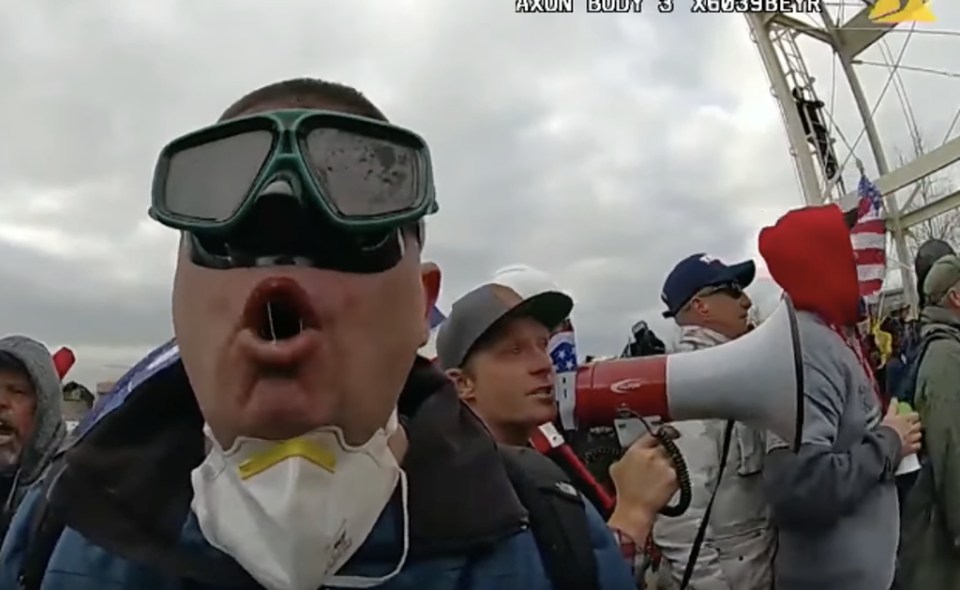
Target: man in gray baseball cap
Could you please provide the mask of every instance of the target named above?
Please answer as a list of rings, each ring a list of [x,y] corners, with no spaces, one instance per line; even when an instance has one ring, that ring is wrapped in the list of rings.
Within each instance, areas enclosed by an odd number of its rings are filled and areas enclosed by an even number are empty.
[[[496,441],[506,446],[525,447],[538,427],[555,419],[557,411],[554,396],[554,365],[548,353],[548,344],[553,331],[560,327],[570,314],[574,302],[569,296],[558,291],[546,291],[524,298],[510,287],[499,284],[484,284],[454,303],[437,336],[438,361],[456,385],[460,397],[487,425]],[[658,512],[676,492],[676,476],[669,459],[654,437],[647,435],[636,441],[610,472],[617,490],[618,504],[607,522],[621,545],[621,551],[629,553],[636,546],[642,547]]]
[[[553,394],[554,379],[552,362],[547,350],[551,334],[570,314],[574,301],[562,292],[545,292],[525,299],[509,287],[496,284],[485,284],[468,293],[454,303],[437,336],[438,362],[455,383],[461,398],[484,420],[497,440],[504,443],[521,446],[526,444],[534,429],[554,419],[557,411]]]
[[[437,354],[444,370],[462,368],[475,347],[503,332],[509,332],[510,325],[513,320],[528,319],[538,324],[549,332],[556,328],[569,316],[573,306],[572,298],[560,292],[545,292],[525,299],[508,287],[497,284],[485,284],[473,290],[454,303],[450,314],[439,331],[437,341]]]
[[[945,299],[955,291],[960,291],[960,258],[953,254],[948,253],[935,261],[929,268],[922,284],[923,291],[929,304],[949,307],[949,302]]]

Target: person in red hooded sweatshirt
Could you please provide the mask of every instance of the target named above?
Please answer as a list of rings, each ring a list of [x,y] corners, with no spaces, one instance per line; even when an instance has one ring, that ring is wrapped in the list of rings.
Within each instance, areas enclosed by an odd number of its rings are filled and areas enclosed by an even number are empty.
[[[803,360],[804,418],[801,446],[794,454],[786,442],[771,435],[763,473],[765,493],[773,521],[779,529],[779,548],[775,564],[777,590],[888,590],[893,582],[899,533],[899,512],[894,473],[902,457],[919,450],[920,426],[916,414],[900,415],[894,403],[884,416],[876,383],[854,329],[858,319],[859,288],[854,253],[842,211],[835,205],[793,210],[759,234],[759,249],[775,282],[789,295],[795,305]]]

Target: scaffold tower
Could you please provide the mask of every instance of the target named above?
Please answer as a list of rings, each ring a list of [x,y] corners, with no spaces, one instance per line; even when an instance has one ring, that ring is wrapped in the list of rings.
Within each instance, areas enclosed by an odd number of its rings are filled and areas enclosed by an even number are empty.
[[[941,145],[931,145],[906,160],[890,161],[874,118],[883,99],[897,100],[910,129],[919,134],[910,103],[910,89],[903,81],[901,72],[924,72],[932,76],[960,78],[959,74],[910,62],[909,42],[922,35],[936,35],[946,51],[960,51],[960,32],[949,31],[942,23],[916,22],[893,23],[878,17],[878,6],[865,0],[824,1],[822,11],[814,14],[759,13],[745,14],[749,30],[770,81],[772,93],[779,105],[804,200],[810,205],[837,202],[847,211],[857,206],[856,179],[865,170],[883,195],[891,249],[888,259],[899,267],[906,302],[916,309],[917,299],[910,267],[912,229],[960,207],[960,190],[953,190],[932,198],[918,198],[926,180],[960,160],[960,137],[953,135],[960,115],[958,109]],[[864,68],[886,68],[886,80],[872,96],[864,89],[860,74]],[[839,91],[854,105],[855,126],[835,120],[835,101]],[[814,77],[809,70],[811,53],[831,56],[829,76]],[[891,49],[891,39],[902,44],[898,51]],[[928,5],[933,12],[945,2]]]

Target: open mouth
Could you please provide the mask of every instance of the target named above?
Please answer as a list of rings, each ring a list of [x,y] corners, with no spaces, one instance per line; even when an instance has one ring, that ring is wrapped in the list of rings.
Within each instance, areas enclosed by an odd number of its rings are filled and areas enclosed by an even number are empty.
[[[531,396],[543,397],[547,397],[552,398],[554,394],[554,388],[552,384],[548,386],[544,386],[533,390],[527,394]]]
[[[264,281],[257,286],[251,294],[244,311],[245,324],[260,340],[268,342],[279,342],[293,339],[307,330],[317,328],[316,315],[307,294],[297,282],[289,278],[275,277]]]
[[[4,444],[8,443],[13,440],[17,433],[13,426],[8,423],[4,421],[0,420],[0,444]]]

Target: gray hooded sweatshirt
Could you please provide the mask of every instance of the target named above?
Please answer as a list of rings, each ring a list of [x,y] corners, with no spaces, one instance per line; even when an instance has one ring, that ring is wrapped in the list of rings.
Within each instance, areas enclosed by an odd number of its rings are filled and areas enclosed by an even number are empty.
[[[62,389],[50,351],[42,344],[25,336],[10,336],[0,339],[0,352],[7,353],[19,360],[27,369],[37,396],[34,437],[25,446],[9,497],[5,499],[0,527],[7,523],[26,493],[27,489],[39,479],[65,439],[66,429],[61,413]]]
[[[894,430],[881,425],[881,407],[872,385],[852,348],[818,317],[805,311],[796,313],[803,357],[804,419],[800,452],[793,454],[785,442],[768,433],[768,453],[763,474],[767,498],[774,522],[779,528],[779,549],[775,560],[776,590],[888,590],[893,581],[899,535],[899,509],[894,477],[902,444]]]

